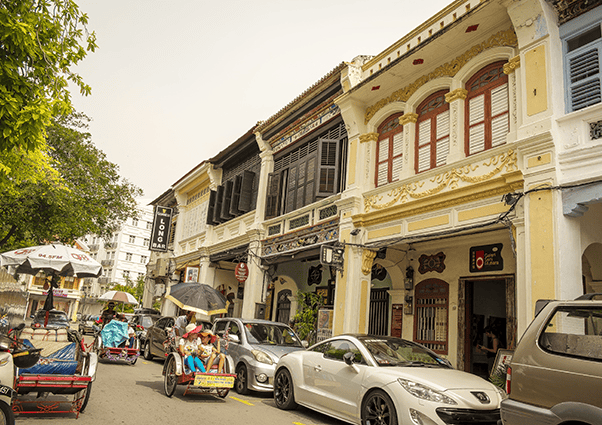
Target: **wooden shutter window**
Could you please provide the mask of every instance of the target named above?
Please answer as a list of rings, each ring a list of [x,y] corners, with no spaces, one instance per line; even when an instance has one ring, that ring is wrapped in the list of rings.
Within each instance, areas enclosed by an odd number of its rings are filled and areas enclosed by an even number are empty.
[[[444,281],[437,279],[428,279],[415,286],[415,309],[414,332],[414,341],[422,344],[439,354],[448,354],[448,332],[449,302],[449,285]]]
[[[338,189],[337,185],[338,181],[339,163],[339,144],[338,140],[326,139],[319,139],[319,150],[318,154],[319,160],[319,176],[317,197],[326,197],[331,195],[337,193]]]
[[[465,147],[467,156],[504,144],[509,130],[509,102],[508,79],[507,75],[503,73],[504,60],[488,65],[477,72],[466,84],[468,94],[465,105],[466,110],[465,127]]]
[[[238,209],[240,200],[241,189],[242,183],[242,175],[237,175],[234,179],[230,208],[229,213],[233,216],[238,216],[243,212]]]
[[[252,207],[253,192],[253,188],[255,177],[255,173],[246,169],[242,174],[241,187],[240,197],[239,201],[238,208],[241,212],[245,213],[250,211]]]
[[[221,220],[226,221],[232,218],[234,216],[229,213],[231,204],[233,187],[233,182],[230,180],[223,184],[224,190],[223,189],[222,202],[220,216]]]
[[[224,187],[221,185],[217,187],[217,189],[215,199],[215,206],[213,216],[213,224],[217,225],[221,223],[222,221],[220,214],[222,204]]]
[[[416,172],[420,173],[445,164],[449,153],[449,138],[450,124],[449,105],[445,100],[445,95],[449,91],[443,90],[431,95],[420,104],[417,109],[417,113],[419,117],[417,121],[416,142]]]
[[[206,224],[209,225],[214,225],[214,220],[213,220],[215,212],[215,205],[217,193],[216,191],[210,190],[209,196],[209,200],[207,210]]]
[[[281,172],[277,172],[268,174],[266,204],[265,219],[269,219],[274,218],[280,215],[279,206],[279,198],[280,188]]]
[[[392,115],[385,120],[378,128],[379,138],[377,142],[377,153],[376,164],[375,183],[377,187],[398,180],[402,169],[403,127],[397,119],[404,113],[400,112]]]

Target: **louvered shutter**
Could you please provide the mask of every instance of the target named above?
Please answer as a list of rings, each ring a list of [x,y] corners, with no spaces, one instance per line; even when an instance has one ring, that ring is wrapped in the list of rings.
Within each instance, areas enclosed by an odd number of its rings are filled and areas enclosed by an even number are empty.
[[[378,140],[377,159],[377,168],[376,172],[377,176],[377,187],[388,183],[389,165],[388,159],[389,157],[389,138]]]
[[[288,170],[287,186],[285,204],[285,213],[288,213],[294,210],[295,204],[295,197],[297,189],[297,177],[298,163],[294,163],[296,164],[290,166]]]
[[[279,204],[280,182],[280,177],[282,173],[278,172],[268,174],[266,204],[265,219],[275,218],[280,214],[278,206]]]
[[[508,88],[508,83],[504,84],[491,90],[491,115],[492,119],[491,124],[491,146],[494,147],[502,145],[506,142],[506,136],[509,131],[509,111]]]
[[[469,155],[483,151],[485,147],[485,94],[480,95],[472,98],[468,101],[469,116],[468,118],[469,124]]]
[[[318,148],[319,174],[317,197],[324,197],[329,196],[338,192],[339,152],[339,145],[338,140],[326,139],[320,139]]]
[[[222,202],[223,194],[224,187],[221,185],[216,188],[217,189],[215,199],[215,206],[213,216],[213,224],[217,224],[216,225],[221,223],[221,219],[220,215]]]
[[[242,177],[241,175],[238,175],[234,178],[231,201],[229,213],[233,216],[237,216],[241,214],[241,211],[238,209],[240,200]]]
[[[221,220],[226,221],[234,217],[229,213],[230,209],[232,194],[233,186],[233,182],[230,180],[223,185],[224,189],[223,191],[221,208],[220,215]]]
[[[399,179],[402,169],[403,136],[403,132],[401,132],[394,135],[392,140],[393,146],[393,154],[392,162],[391,181],[395,181]]]
[[[215,224],[214,223],[213,219],[215,211],[215,207],[216,195],[217,195],[216,191],[210,190],[209,196],[209,200],[207,209],[206,224],[211,225]]]
[[[570,90],[570,103],[572,112],[594,104],[600,103],[602,100],[600,84],[600,50],[602,43],[598,42],[584,46],[573,51],[567,54]]]
[[[418,164],[417,171],[420,172],[427,170],[431,168],[431,119],[427,119],[418,123]]]
[[[246,169],[242,174],[241,188],[240,197],[239,201],[238,208],[241,212],[245,213],[250,211],[252,207],[253,197],[253,188],[255,177],[255,173]]]
[[[436,116],[436,136],[437,140],[436,145],[436,166],[440,166],[446,164],[447,157],[449,153],[449,144],[450,122],[450,115],[449,110],[441,113]]]

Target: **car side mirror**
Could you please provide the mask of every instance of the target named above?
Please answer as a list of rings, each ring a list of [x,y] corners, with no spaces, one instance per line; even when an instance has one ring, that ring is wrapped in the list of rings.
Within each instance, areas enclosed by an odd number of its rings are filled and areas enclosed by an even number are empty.
[[[355,355],[353,352],[349,351],[350,352],[346,352],[343,356],[343,359],[346,364],[351,366],[354,362]]]
[[[228,340],[232,342],[239,343],[240,343],[240,338],[236,335],[233,334],[228,336]]]
[[[302,340],[301,343],[302,345],[305,349],[308,348],[309,344],[308,341],[304,340]]]

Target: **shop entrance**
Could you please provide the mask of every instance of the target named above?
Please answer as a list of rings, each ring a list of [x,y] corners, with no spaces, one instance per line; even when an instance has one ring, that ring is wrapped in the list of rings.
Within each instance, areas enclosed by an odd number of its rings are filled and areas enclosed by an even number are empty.
[[[459,316],[459,336],[464,335],[464,341],[459,340],[459,365],[464,365],[464,370],[485,378],[488,377],[495,358],[495,353],[479,350],[478,346],[492,347],[493,340],[484,334],[488,326],[499,339],[501,343],[499,348],[508,348],[509,341],[514,340],[508,336],[514,333],[514,279],[510,277],[491,277],[478,279],[462,279],[460,283],[460,293],[464,306],[464,315]]]

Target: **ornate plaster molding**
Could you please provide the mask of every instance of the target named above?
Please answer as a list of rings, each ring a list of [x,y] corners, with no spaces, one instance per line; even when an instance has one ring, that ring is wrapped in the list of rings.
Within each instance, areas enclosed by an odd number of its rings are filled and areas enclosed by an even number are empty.
[[[508,75],[512,73],[519,67],[520,67],[520,56],[515,56],[508,61],[508,63],[504,64],[503,68],[503,72]]]
[[[377,252],[377,251],[365,249],[363,250],[362,259],[362,263],[361,270],[364,275],[370,275],[372,271],[373,261],[376,256]]]
[[[486,50],[494,47],[505,46],[510,46],[514,47],[518,45],[518,39],[512,28],[498,32],[482,43],[474,46],[462,54],[451,61],[440,66],[430,73],[421,77],[409,85],[401,89],[396,91],[389,96],[379,101],[366,109],[364,123],[367,124],[381,108],[393,102],[405,102],[422,86],[426,83],[437,78],[444,77],[454,77],[467,62]]]
[[[453,101],[461,99],[462,100],[466,99],[468,92],[469,91],[463,88],[458,88],[446,94],[445,97],[446,102],[449,103],[453,102]]]
[[[404,125],[410,123],[416,123],[418,119],[418,114],[414,113],[407,113],[398,118],[398,120],[400,125]]]
[[[364,198],[364,211],[367,213],[373,210],[382,210],[390,207],[398,203],[403,204],[408,202],[413,199],[419,199],[428,197],[441,192],[448,187],[451,190],[457,189],[460,182],[464,182],[470,184],[474,184],[484,182],[503,172],[512,172],[517,170],[517,155],[514,150],[510,149],[506,152],[491,158],[481,165],[488,168],[494,167],[488,172],[480,175],[474,175],[479,167],[477,164],[469,164],[458,168],[454,168],[429,180],[435,186],[425,190],[421,190],[425,183],[424,181],[420,181],[406,184],[395,188],[387,193],[388,201],[383,202],[383,195],[377,194]]]
[[[590,10],[602,4],[602,1],[598,0],[545,0],[558,12],[558,23],[562,24],[569,21]]]
[[[368,133],[360,135],[359,139],[360,141],[360,143],[364,143],[368,142],[377,141],[379,136],[379,134],[374,132],[370,133]]]

